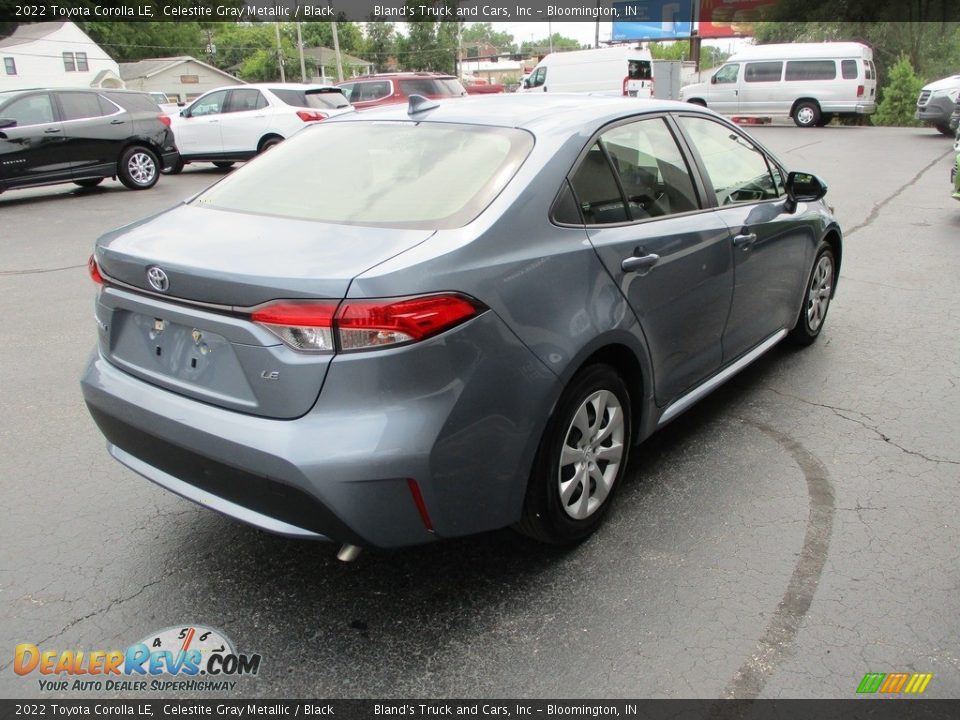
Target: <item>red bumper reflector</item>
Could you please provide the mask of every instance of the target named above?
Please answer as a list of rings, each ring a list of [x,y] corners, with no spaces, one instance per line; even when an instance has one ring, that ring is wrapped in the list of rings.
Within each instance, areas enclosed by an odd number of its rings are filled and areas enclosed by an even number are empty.
[[[418,484],[416,480],[408,477],[407,481],[409,489],[426,530],[434,533],[434,528]]]

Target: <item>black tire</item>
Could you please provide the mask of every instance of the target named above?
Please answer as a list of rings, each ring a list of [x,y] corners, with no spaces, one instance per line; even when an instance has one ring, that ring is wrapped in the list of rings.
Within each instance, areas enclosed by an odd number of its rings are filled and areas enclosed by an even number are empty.
[[[954,131],[950,130],[949,124],[936,124],[934,126],[939,133],[952,137],[954,136]]]
[[[823,327],[829,307],[836,279],[836,262],[832,248],[825,242],[820,243],[808,280],[804,287],[804,294],[800,312],[795,325],[788,337],[797,346],[807,346],[816,341]],[[826,272],[822,272],[822,264],[827,264]]]
[[[182,158],[178,156],[177,160],[174,165],[162,171],[163,174],[172,175],[181,174],[185,166],[185,162]]]
[[[216,168],[223,169],[229,169],[235,165],[235,161],[219,161],[213,163]]]
[[[563,393],[541,439],[528,484],[522,518],[514,529],[536,540],[552,544],[571,544],[584,540],[601,524],[623,479],[627,466],[632,435],[632,413],[629,393],[621,375],[609,365],[596,364],[585,367],[573,378]],[[591,439],[579,429],[577,418],[582,412],[583,426],[594,433]],[[598,402],[601,398],[607,402],[598,416]],[[602,488],[595,479],[599,475],[605,482]],[[567,455],[569,462],[561,463],[561,454]],[[616,456],[619,443],[619,457],[615,460],[603,456]],[[620,410],[618,421],[613,399]]]
[[[118,177],[125,186],[132,190],[145,190],[153,187],[159,178],[160,170],[159,162],[155,153],[147,147],[135,145],[128,148],[122,153],[118,166]]]
[[[262,142],[259,148],[258,153],[262,153],[266,152],[282,142],[283,138],[276,137],[272,137]]]
[[[91,179],[83,179],[75,181],[73,183],[83,188],[91,188],[99,185],[103,182],[105,178],[93,178]]]
[[[796,125],[803,128],[814,127],[820,122],[821,114],[819,105],[813,101],[802,101],[795,106],[793,114],[793,118]]]
[[[827,125],[832,121],[834,117],[834,113],[823,113],[820,118],[817,124],[818,127],[823,127]]]

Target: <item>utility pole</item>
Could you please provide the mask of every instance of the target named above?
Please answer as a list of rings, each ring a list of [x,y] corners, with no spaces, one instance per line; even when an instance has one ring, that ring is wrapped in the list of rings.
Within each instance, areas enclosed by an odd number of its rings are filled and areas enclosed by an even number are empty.
[[[301,22],[297,21],[296,23],[297,39],[299,55],[301,78],[301,82],[305,83],[307,82],[305,65],[304,50],[301,28]]]
[[[331,23],[337,71],[337,76],[338,82],[342,82],[344,79],[341,55],[339,43],[337,22],[334,19]],[[328,0],[328,7],[332,8],[332,4],[331,0]]]
[[[277,56],[279,67],[281,82],[285,82],[284,59],[282,49],[279,27],[279,23],[274,21],[275,34],[277,46]]]
[[[553,46],[552,27],[552,23],[548,21],[549,48],[549,52],[553,54]]]

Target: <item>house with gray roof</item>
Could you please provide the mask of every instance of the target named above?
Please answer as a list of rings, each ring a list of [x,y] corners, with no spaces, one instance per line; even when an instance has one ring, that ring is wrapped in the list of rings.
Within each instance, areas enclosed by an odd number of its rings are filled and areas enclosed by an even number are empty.
[[[228,73],[190,56],[178,56],[174,57],[146,59],[137,62],[121,63],[119,71],[127,89],[154,92],[164,92],[171,101],[188,102],[211,89],[225,86],[243,84],[243,81]]]

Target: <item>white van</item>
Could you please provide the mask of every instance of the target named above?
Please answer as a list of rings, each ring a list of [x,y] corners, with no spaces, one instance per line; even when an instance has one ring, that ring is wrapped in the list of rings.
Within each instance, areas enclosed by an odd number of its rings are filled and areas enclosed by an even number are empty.
[[[524,81],[518,92],[561,92],[586,93],[653,97],[653,80],[652,59],[649,51],[629,46],[616,46],[608,48],[552,53],[543,58]]]
[[[709,82],[686,86],[681,89],[680,99],[706,106],[720,113],[733,116],[756,117],[789,116],[800,127],[823,126],[835,115],[872,114],[876,108],[876,73],[872,59],[872,49],[863,44],[851,42],[827,42],[760,45],[746,49],[734,55],[712,75]]]

